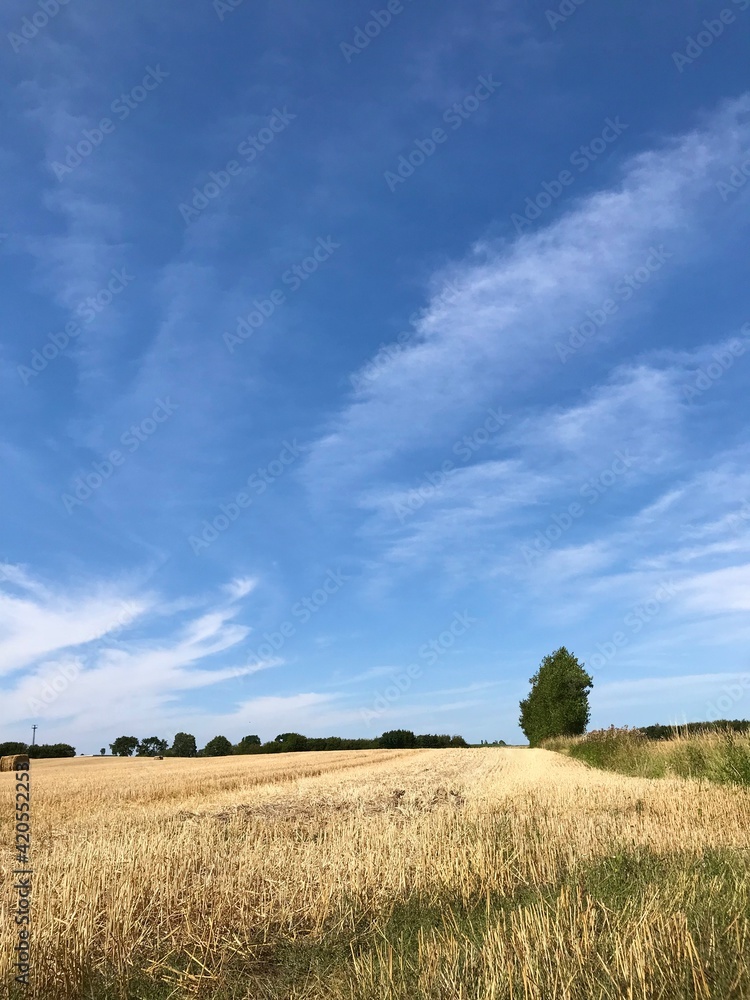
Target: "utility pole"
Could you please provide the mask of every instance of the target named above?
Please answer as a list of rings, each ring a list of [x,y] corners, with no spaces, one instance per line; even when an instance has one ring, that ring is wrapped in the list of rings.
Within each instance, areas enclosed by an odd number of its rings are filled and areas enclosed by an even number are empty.
[[[36,745],[35,744],[35,736],[37,728],[38,728],[36,724],[32,724],[32,746]]]

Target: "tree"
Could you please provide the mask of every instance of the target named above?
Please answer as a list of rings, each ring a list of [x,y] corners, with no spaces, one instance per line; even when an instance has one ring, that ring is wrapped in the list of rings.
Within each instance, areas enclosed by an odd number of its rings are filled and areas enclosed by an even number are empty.
[[[113,755],[124,756],[132,756],[139,744],[138,737],[126,736],[120,736],[110,746]]]
[[[106,747],[105,749],[104,747],[100,749],[100,755],[106,755]]]
[[[278,734],[274,742],[280,744],[278,752],[300,752],[308,750],[308,742],[307,737],[298,733],[291,732]]]
[[[538,670],[530,680],[531,688],[528,697],[520,702],[520,726],[532,746],[537,746],[545,739],[555,736],[580,734],[585,731],[590,715],[588,697],[593,681],[576,657],[563,646],[544,658]]]
[[[216,757],[231,755],[234,751],[231,742],[224,736],[216,736],[208,742],[201,752],[201,756]]]
[[[242,738],[235,748],[235,752],[239,754],[249,754],[259,752],[262,745],[260,737],[256,735],[248,735]]]
[[[28,749],[27,744],[20,742],[9,741],[9,742],[0,743],[0,756],[11,756],[15,755],[26,754]]]
[[[163,756],[167,748],[167,744],[165,740],[152,736],[141,740],[137,748],[137,756]]]
[[[383,733],[378,740],[380,747],[390,749],[416,748],[417,744],[417,738],[412,731],[404,730],[394,730]]]
[[[195,757],[197,754],[197,746],[195,736],[184,732],[179,732],[175,735],[171,751],[173,755],[179,757]]]

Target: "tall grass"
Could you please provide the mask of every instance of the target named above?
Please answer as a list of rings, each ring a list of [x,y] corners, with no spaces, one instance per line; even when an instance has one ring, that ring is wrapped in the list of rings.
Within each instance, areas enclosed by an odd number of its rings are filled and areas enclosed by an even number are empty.
[[[656,782],[599,771],[545,750],[485,749],[374,751],[195,760],[83,760],[32,762],[34,851],[33,988],[20,994],[30,1000],[313,1000],[620,1000],[750,997],[750,795],[729,784],[694,783],[688,796],[681,778]],[[11,997],[14,943],[11,836],[12,775],[0,775],[0,984]]]
[[[739,734],[730,730],[687,733],[676,727],[670,740],[651,741],[639,729],[611,728],[591,732],[579,738],[563,738],[547,741],[546,748],[563,752],[592,766],[631,775],[646,777],[662,777],[669,775],[686,778],[701,778],[720,783],[750,785],[750,734]]]

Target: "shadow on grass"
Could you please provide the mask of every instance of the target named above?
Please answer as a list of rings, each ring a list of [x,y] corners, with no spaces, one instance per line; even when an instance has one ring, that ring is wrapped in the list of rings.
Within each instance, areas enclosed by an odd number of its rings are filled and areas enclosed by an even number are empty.
[[[211,977],[196,959],[186,956],[165,959],[161,978],[135,974],[124,983],[100,975],[83,986],[79,1000],[279,1000],[371,1000],[358,991],[353,960],[371,956],[378,963],[385,950],[396,956],[402,970],[406,991],[416,998],[422,996],[418,980],[420,941],[432,934],[449,934],[480,949],[489,931],[515,910],[542,904],[552,915],[573,892],[613,913],[656,905],[662,912],[685,914],[698,950],[718,928],[729,927],[739,919],[750,918],[750,858],[737,852],[711,851],[698,856],[660,855],[644,850],[624,852],[578,867],[559,885],[542,887],[523,886],[512,897],[490,896],[466,906],[451,897],[432,902],[415,898],[395,906],[382,922],[362,927],[353,934],[331,933],[323,939],[278,940],[248,949],[247,954],[237,954]],[[712,969],[713,986],[724,1000],[734,996],[730,963]],[[204,965],[210,966],[210,956],[203,956]]]

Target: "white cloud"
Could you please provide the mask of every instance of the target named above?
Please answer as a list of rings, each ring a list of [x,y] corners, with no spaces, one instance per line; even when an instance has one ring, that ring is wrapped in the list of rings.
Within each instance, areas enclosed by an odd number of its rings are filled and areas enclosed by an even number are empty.
[[[91,593],[53,593],[16,567],[5,567],[5,578],[8,583],[24,584],[25,596],[14,595],[6,588],[0,591],[0,675],[13,673],[46,655],[80,646],[115,632],[123,626],[143,616],[153,608],[153,598],[148,596],[135,597],[127,593],[117,593],[115,589],[96,586]]]
[[[579,320],[587,308],[602,302],[625,273],[640,265],[653,244],[679,237],[682,254],[688,254],[704,225],[711,225],[705,195],[714,193],[715,181],[749,146],[748,95],[718,111],[705,127],[667,143],[661,149],[639,155],[628,164],[620,189],[593,194],[548,229],[518,239],[510,246],[477,245],[470,259],[452,268],[441,280],[448,279],[461,291],[448,302],[438,295],[421,317],[413,343],[383,362],[377,379],[365,382],[313,449],[306,466],[309,483],[317,495],[330,491],[332,481],[354,481],[411,449],[443,439],[475,412],[500,395],[504,402],[522,390],[530,378],[557,365],[550,347],[563,329]],[[658,377],[652,389],[659,399]]]
[[[233,580],[224,587],[225,592],[230,596],[231,600],[235,601],[240,600],[251,593],[258,586],[258,582],[257,578],[249,577],[238,577]]]
[[[66,720],[66,728],[74,732],[88,731],[103,718],[111,725],[165,717],[185,692],[244,677],[276,665],[276,660],[250,665],[227,663],[226,654],[234,656],[251,629],[232,620],[236,609],[222,605],[200,614],[152,595],[119,594],[96,583],[78,596],[47,591],[27,574],[12,567],[6,569],[6,588],[0,595],[0,659],[7,674],[25,668],[22,676],[10,682],[3,692],[3,718],[7,725],[30,718],[49,722]],[[158,633],[144,638],[142,624],[147,613],[152,616],[172,615],[181,610],[188,612],[188,619],[179,625],[163,625]],[[31,596],[20,598],[6,592],[11,583],[22,582]],[[208,660],[225,653],[219,666],[210,666]]]
[[[750,611],[750,562],[694,575],[681,582],[679,589],[685,599],[687,608],[693,612],[706,614],[717,613],[721,614]]]

